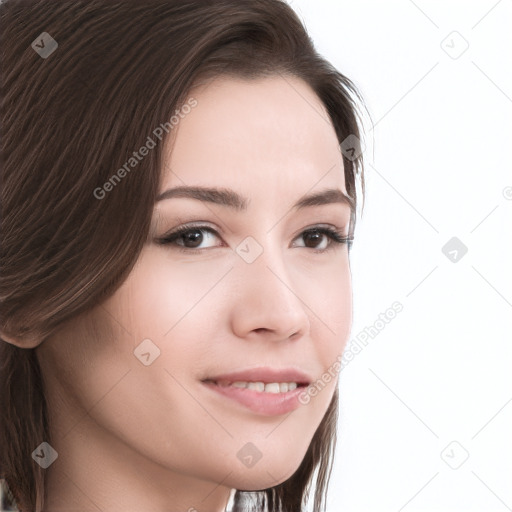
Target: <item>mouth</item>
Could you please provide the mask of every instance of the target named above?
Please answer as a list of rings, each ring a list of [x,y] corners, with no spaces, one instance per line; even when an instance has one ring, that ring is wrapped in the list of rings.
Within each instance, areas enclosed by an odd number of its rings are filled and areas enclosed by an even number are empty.
[[[282,415],[297,409],[301,404],[298,399],[303,390],[310,384],[311,380],[307,375],[294,369],[290,370],[275,370],[268,368],[259,368],[205,379],[201,382],[223,400],[227,398],[231,403],[235,402],[246,410],[248,409],[255,413],[266,416]]]
[[[215,385],[223,388],[230,387],[241,389],[247,389],[261,393],[269,393],[273,394],[286,393],[302,387],[305,387],[309,384],[302,382],[274,382],[252,381],[241,381],[215,380],[207,379],[202,382]]]

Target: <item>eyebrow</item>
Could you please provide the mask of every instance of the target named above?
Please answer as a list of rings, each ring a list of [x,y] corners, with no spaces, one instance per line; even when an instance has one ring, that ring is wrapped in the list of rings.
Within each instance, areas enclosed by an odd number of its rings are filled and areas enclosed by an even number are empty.
[[[208,202],[227,207],[240,212],[246,211],[248,206],[249,200],[231,189],[223,188],[214,188],[194,186],[180,186],[165,191],[156,197],[157,202],[168,199],[175,198],[189,198]],[[292,209],[299,210],[308,207],[339,203],[350,205],[351,212],[355,212],[355,200],[343,192],[342,190],[329,188],[321,191],[304,195],[293,205]]]

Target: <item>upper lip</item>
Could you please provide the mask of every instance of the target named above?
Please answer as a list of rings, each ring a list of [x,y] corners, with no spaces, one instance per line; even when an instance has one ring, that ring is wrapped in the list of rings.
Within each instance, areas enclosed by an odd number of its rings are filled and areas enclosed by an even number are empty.
[[[300,384],[309,385],[312,380],[308,374],[295,368],[280,368],[282,369],[267,367],[255,367],[253,368],[217,375],[203,380],[206,381],[215,381],[213,382],[225,381],[230,383],[240,381],[247,382],[251,381],[256,382],[270,383],[279,382],[293,382]]]

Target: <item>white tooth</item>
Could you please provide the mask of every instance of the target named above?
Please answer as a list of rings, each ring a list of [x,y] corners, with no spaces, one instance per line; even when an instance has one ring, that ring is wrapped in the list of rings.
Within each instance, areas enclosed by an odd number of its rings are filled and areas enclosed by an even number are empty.
[[[255,382],[239,381],[235,381],[229,384],[227,382],[222,385],[227,386],[231,386],[236,388],[245,389],[249,389],[254,390],[260,392],[267,392],[276,394],[279,393],[285,393],[293,390],[297,388],[297,384],[293,382],[288,383],[284,382],[278,383],[277,382],[271,383]]]
[[[265,392],[274,393],[279,393],[280,391],[280,384],[278,383],[268,383],[267,385],[266,383],[264,390]]]
[[[265,388],[265,386],[263,382],[249,382],[247,386],[247,389],[255,390],[256,391],[263,392]]]

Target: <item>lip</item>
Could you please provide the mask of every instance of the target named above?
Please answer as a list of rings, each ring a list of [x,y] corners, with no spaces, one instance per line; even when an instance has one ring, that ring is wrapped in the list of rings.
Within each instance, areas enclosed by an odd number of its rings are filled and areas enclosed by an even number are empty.
[[[237,381],[248,381],[269,383],[276,382],[295,382],[301,384],[309,385],[313,379],[309,375],[302,371],[295,368],[285,368],[279,369],[268,367],[257,367],[218,375],[203,380],[205,381],[223,382],[230,383]]]
[[[238,403],[244,407],[259,415],[272,416],[286,414],[300,407],[299,396],[312,380],[307,374],[294,368],[276,369],[265,367],[259,367],[215,376],[201,381],[204,386],[218,395]],[[275,393],[261,392],[244,388],[236,388],[228,385],[237,381],[247,381],[268,383],[279,382],[296,382],[299,386],[294,390],[283,393]]]

